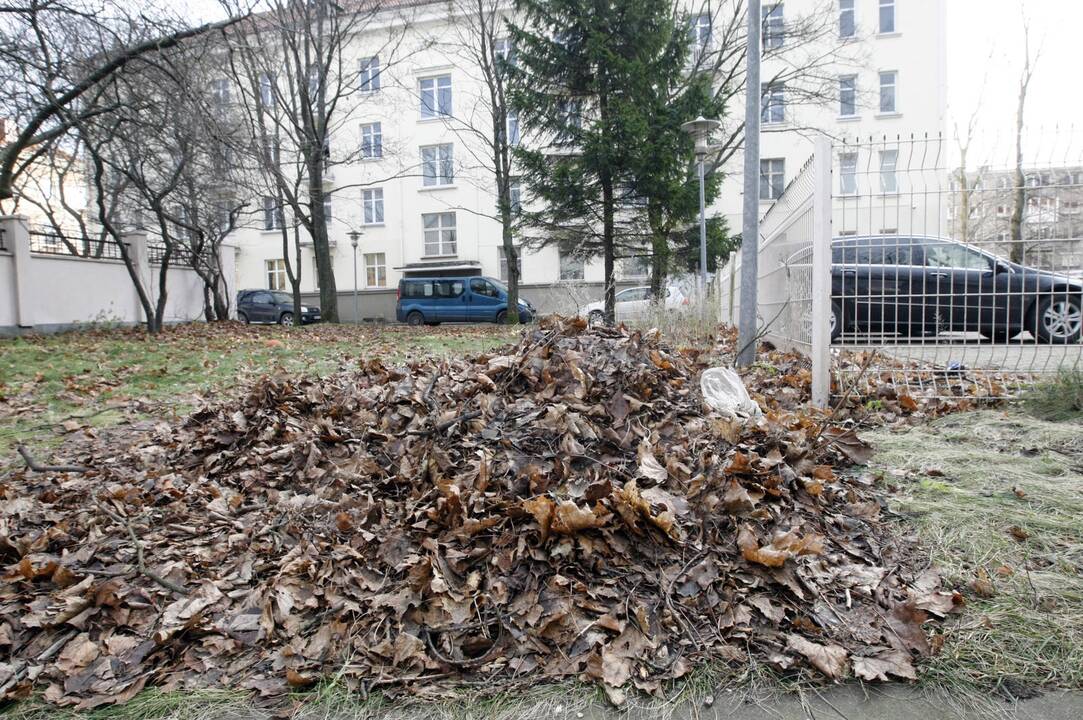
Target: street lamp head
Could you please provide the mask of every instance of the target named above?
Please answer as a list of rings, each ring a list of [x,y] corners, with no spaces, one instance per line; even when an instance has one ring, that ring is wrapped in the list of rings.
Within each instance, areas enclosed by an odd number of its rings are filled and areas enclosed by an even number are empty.
[[[719,120],[708,119],[701,116],[694,120],[686,122],[681,125],[681,129],[690,135],[696,140],[706,140],[713,131],[720,127],[721,123]]]
[[[349,234],[351,241],[352,249],[356,250],[358,246],[361,233],[356,230],[352,230]]]

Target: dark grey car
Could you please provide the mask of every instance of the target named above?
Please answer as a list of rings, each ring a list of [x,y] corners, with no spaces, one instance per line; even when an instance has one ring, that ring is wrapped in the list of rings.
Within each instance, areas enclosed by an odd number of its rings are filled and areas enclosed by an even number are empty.
[[[286,292],[260,289],[241,290],[237,296],[238,319],[246,323],[269,323],[285,325],[292,325],[294,312],[293,297]],[[304,305],[302,309],[302,324],[319,322],[321,318],[320,307]]]
[[[1019,265],[968,245],[936,237],[862,236],[835,239],[832,246],[832,340],[846,332],[882,332],[914,337],[945,332],[977,332],[996,341],[1006,341],[1026,331],[1043,343],[1066,344],[1079,342],[1083,331],[1083,282],[1052,272]]]

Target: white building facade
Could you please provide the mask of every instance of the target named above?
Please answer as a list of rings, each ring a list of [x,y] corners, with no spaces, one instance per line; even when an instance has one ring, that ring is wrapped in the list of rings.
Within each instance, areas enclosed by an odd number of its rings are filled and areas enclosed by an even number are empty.
[[[350,120],[331,141],[330,154],[361,149],[363,160],[334,166],[329,227],[342,318],[351,320],[354,253],[350,233],[360,233],[356,256],[360,317],[393,319],[394,289],[408,266],[475,268],[478,275],[505,277],[500,224],[495,218],[496,190],[485,149],[473,131],[489,122],[481,74],[448,39],[456,34],[447,3],[414,6],[397,58],[380,58],[370,49],[386,42],[386,28],[374,22],[353,40],[346,64],[357,63],[360,92],[349,101],[357,104],[343,111]],[[787,97],[787,87],[767,88],[761,148],[761,210],[765,210],[811,154],[811,136],[822,131],[836,138],[879,137],[943,132],[946,106],[944,0],[793,0],[763,5],[770,24],[765,42],[787,42],[786,24],[812,12],[826,18],[837,31],[827,42],[839,46],[839,64],[825,64],[818,72],[835,76],[834,92],[825,92],[818,102],[798,102]],[[549,247],[521,254],[523,294],[543,311],[565,310],[600,296],[603,277],[600,259],[583,262]],[[235,288],[287,288],[278,216],[271,210],[256,213],[228,239],[237,247]],[[728,174],[713,210],[729,218],[731,232],[740,232],[742,158],[738,153],[723,170]],[[619,280],[642,285],[649,274],[646,262],[618,264]],[[311,244],[302,260],[302,289],[309,294],[318,292]],[[508,136],[531,142],[529,129],[511,123]],[[765,62],[763,78],[772,77],[777,59]],[[744,110],[737,107],[726,122],[740,122]],[[386,21],[403,22],[401,11]]]

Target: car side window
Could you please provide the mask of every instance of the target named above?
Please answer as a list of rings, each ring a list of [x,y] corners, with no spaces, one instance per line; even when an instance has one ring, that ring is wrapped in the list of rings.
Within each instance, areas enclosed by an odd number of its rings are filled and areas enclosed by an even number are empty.
[[[992,267],[989,259],[985,256],[964,246],[952,243],[933,243],[925,246],[926,265],[931,267],[989,271]]]
[[[454,298],[462,295],[465,287],[463,280],[449,280],[447,281],[433,281],[434,294],[436,297],[447,298]]]
[[[911,258],[911,246],[908,244],[901,244],[897,245],[891,245],[883,247],[883,261],[885,265],[909,265],[913,264]]]
[[[629,302],[647,299],[647,290],[643,288],[632,288],[617,294],[616,298],[616,302]]]
[[[272,301],[272,297],[270,293],[263,292],[259,293],[255,293],[251,298],[250,302],[254,303],[263,304],[270,304]]]
[[[495,287],[486,280],[479,278],[475,278],[470,281],[470,288],[472,293],[488,297],[498,297],[498,293]]]

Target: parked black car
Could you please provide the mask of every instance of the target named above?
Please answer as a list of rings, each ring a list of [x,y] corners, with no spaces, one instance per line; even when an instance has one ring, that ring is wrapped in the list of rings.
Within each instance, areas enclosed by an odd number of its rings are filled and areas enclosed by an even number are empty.
[[[245,323],[273,323],[288,325],[293,323],[293,298],[289,293],[262,289],[240,290],[237,298],[238,318]],[[319,307],[306,305],[301,307],[302,313],[302,324],[320,322],[321,312]]]
[[[1083,331],[1083,281],[1014,263],[974,247],[942,238],[894,236],[838,237],[832,246],[832,302],[831,335],[833,340],[845,332],[881,332],[916,337],[944,332],[978,332],[996,342],[1005,342],[1026,330],[1041,343],[1066,344],[1079,342]]]

